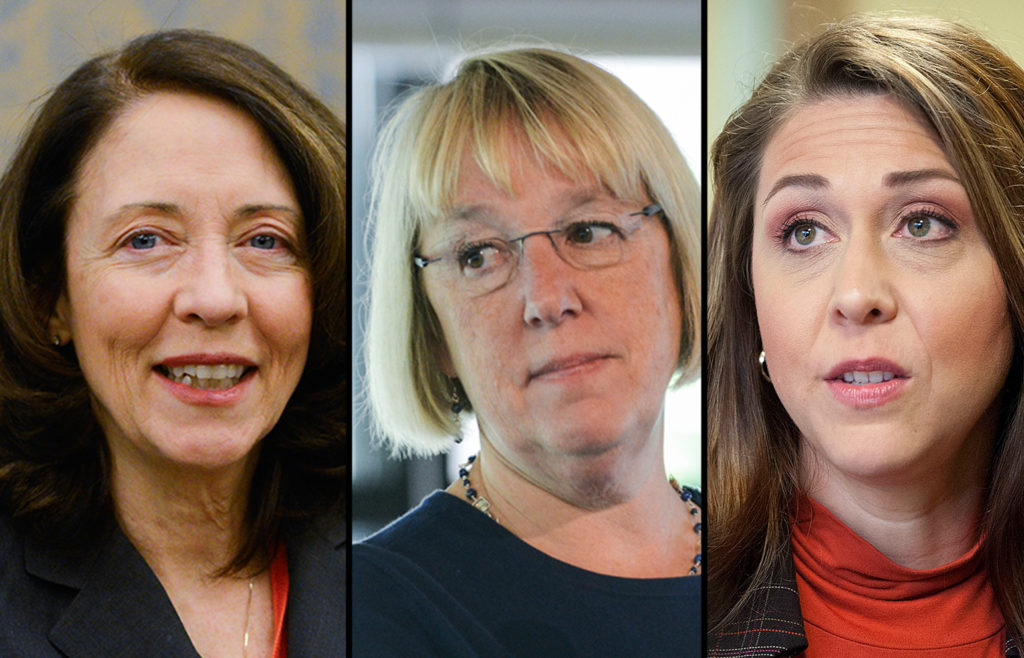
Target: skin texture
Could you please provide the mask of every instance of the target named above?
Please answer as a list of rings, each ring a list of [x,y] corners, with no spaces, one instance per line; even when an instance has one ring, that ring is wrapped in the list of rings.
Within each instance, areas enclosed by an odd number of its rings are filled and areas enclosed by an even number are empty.
[[[473,404],[481,430],[482,450],[473,475],[474,486],[488,494],[503,525],[545,551],[582,566],[576,556],[565,545],[549,534],[554,526],[586,525],[585,511],[606,510],[605,531],[622,536],[612,517],[633,514],[632,523],[657,519],[681,530],[683,506],[665,480],[662,415],[664,395],[677,361],[681,323],[679,294],[669,266],[670,251],[667,232],[657,217],[650,219],[630,238],[626,260],[611,268],[581,271],[563,261],[545,236],[527,238],[518,273],[502,288],[476,298],[463,295],[435,268],[422,271],[426,293],[440,321],[446,343],[439,347],[439,363],[448,374],[459,378]],[[517,153],[513,153],[512,193],[497,189],[469,156],[463,160],[452,219],[429,228],[421,239],[425,255],[466,233],[515,237],[531,231],[555,228],[559,222],[586,208],[611,208],[627,213],[639,211],[648,201],[615,199],[595,181],[577,183]],[[679,556],[690,548],[679,537],[672,550],[679,564],[690,565]],[[616,567],[585,564],[599,570],[615,572]],[[638,512],[644,496],[650,508]]]
[[[885,95],[859,95],[827,99],[804,106],[784,123],[766,147],[755,204],[752,267],[758,319],[773,386],[802,434],[803,487],[855,530],[896,560],[913,567],[940,564],[959,555],[971,540],[973,525],[962,520],[976,517],[995,430],[997,398],[1012,359],[1012,336],[1003,281],[994,259],[976,223],[965,191],[936,134],[917,114]],[[897,371],[899,394],[879,404],[856,404],[835,394],[834,370],[846,362],[881,360],[893,365],[876,368]],[[899,180],[899,172],[920,172]]]
[[[113,497],[122,526],[165,586],[197,648],[206,656],[239,650],[249,582],[235,578],[210,579],[210,574],[232,555],[242,525],[249,483],[259,444],[278,419],[301,376],[306,359],[312,320],[312,295],[307,269],[296,246],[302,244],[302,217],[289,178],[255,121],[222,101],[184,93],[153,93],[129,105],[86,158],[80,170],[66,237],[68,283],[50,325],[51,332],[71,340],[93,396],[93,405],[111,450]],[[256,367],[231,393],[229,402],[214,404],[183,398],[155,366],[170,357],[231,354]],[[269,581],[261,575],[254,595],[251,655],[258,655],[270,640]]]
[[[127,458],[178,465],[217,468],[243,461],[278,419],[304,368],[311,323],[311,291],[306,270],[293,247],[301,243],[301,214],[289,180],[254,121],[225,104],[193,95],[153,94],[134,104],[118,119],[83,164],[67,236],[68,283],[60,311],[95,399],[95,406],[113,452]],[[234,354],[258,367],[244,395],[234,404],[219,407],[188,403],[170,394],[154,366],[170,357],[196,354]],[[273,249],[258,249],[251,243],[254,236],[271,236],[277,240]],[[132,236],[156,236],[150,249],[133,248]],[[266,210],[244,213],[246,206],[268,206]]]

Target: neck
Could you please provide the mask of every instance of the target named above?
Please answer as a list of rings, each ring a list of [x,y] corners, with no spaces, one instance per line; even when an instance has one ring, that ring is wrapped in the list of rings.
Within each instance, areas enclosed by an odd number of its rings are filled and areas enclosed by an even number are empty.
[[[481,452],[470,473],[473,488],[492,505],[490,513],[501,525],[535,548],[561,561],[595,572],[623,577],[644,578],[682,576],[687,574],[700,547],[688,510],[668,481],[665,471],[661,440],[656,441],[626,468],[603,469],[601,461],[622,459],[613,455],[578,458],[598,462],[587,464],[574,463],[564,468],[562,482],[575,482],[578,486],[555,490],[496,451],[483,436]],[[465,499],[465,487],[457,480],[447,491]],[[613,473],[612,480],[599,486],[594,473]],[[585,474],[591,474],[588,485],[581,487],[577,483],[589,481]],[[558,459],[544,460],[549,465],[558,463]]]
[[[934,568],[953,561],[968,551],[978,539],[980,515],[985,498],[985,483],[990,450],[970,446],[949,463],[920,470],[918,475],[908,477],[866,478],[849,475],[815,462],[813,457],[802,451],[802,476],[804,492],[827,508],[846,525],[896,563],[914,569]]]
[[[158,466],[118,458],[115,454],[112,459],[112,493],[118,520],[126,534],[161,580],[206,580],[230,562],[243,538],[250,483],[256,455],[250,455],[246,462],[215,470]]]

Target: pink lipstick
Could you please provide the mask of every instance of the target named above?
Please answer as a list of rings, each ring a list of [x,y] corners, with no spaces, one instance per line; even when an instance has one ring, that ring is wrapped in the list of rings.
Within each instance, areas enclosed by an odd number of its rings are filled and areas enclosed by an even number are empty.
[[[825,380],[836,400],[845,405],[858,409],[867,409],[880,407],[898,398],[910,382],[910,378],[904,369],[896,363],[886,359],[873,357],[868,359],[848,360],[840,363],[833,367],[826,376]]]

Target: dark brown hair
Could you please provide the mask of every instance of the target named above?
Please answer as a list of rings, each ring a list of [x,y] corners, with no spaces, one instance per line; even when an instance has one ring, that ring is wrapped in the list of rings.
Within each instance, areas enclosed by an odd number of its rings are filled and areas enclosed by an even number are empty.
[[[937,132],[965,188],[975,217],[1003,275],[1013,325],[1015,353],[1004,391],[1005,407],[992,459],[984,526],[990,576],[1011,636],[1019,640],[1024,629],[1024,555],[1019,546],[1024,527],[1024,407],[1021,403],[1021,352],[1024,318],[1024,70],[970,28],[940,19],[862,16],[838,23],[781,57],[745,104],[733,114],[711,149],[714,189],[709,232],[708,395],[709,485],[708,595],[709,629],[715,634],[752,602],[753,592],[769,583],[789,559],[789,517],[798,486],[799,433],[770,384],[760,377],[756,357],[761,348],[750,269],[754,199],[764,148],[780,125],[804,104],[831,97],[883,92],[918,110]]]
[[[0,385],[0,507],[21,530],[65,547],[92,539],[112,522],[107,447],[90,407],[90,394],[72,348],[52,346],[45,327],[65,283],[64,229],[74,197],[78,169],[110,125],[130,102],[160,90],[204,94],[230,103],[251,116],[263,130],[289,174],[302,211],[313,294],[313,323],[307,363],[298,385],[275,428],[264,438],[250,496],[248,534],[228,570],[264,561],[284,518],[302,519],[340,509],[348,450],[346,431],[349,359],[346,338],[347,319],[345,220],[346,154],[344,126],[326,107],[282,70],[248,47],[201,31],[177,30],[143,35],[116,51],[88,60],[55,89],[38,111],[0,183]]]

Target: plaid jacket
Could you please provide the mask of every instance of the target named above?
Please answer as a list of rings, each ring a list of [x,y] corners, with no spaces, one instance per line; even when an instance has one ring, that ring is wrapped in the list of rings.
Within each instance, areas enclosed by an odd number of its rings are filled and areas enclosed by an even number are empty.
[[[785,568],[772,583],[758,589],[748,605],[737,618],[721,632],[708,638],[708,658],[760,658],[796,656],[806,649],[808,645],[804,629],[793,563],[788,559]],[[1005,645],[1005,658],[1019,658],[1020,654],[1012,639],[1007,638]]]

